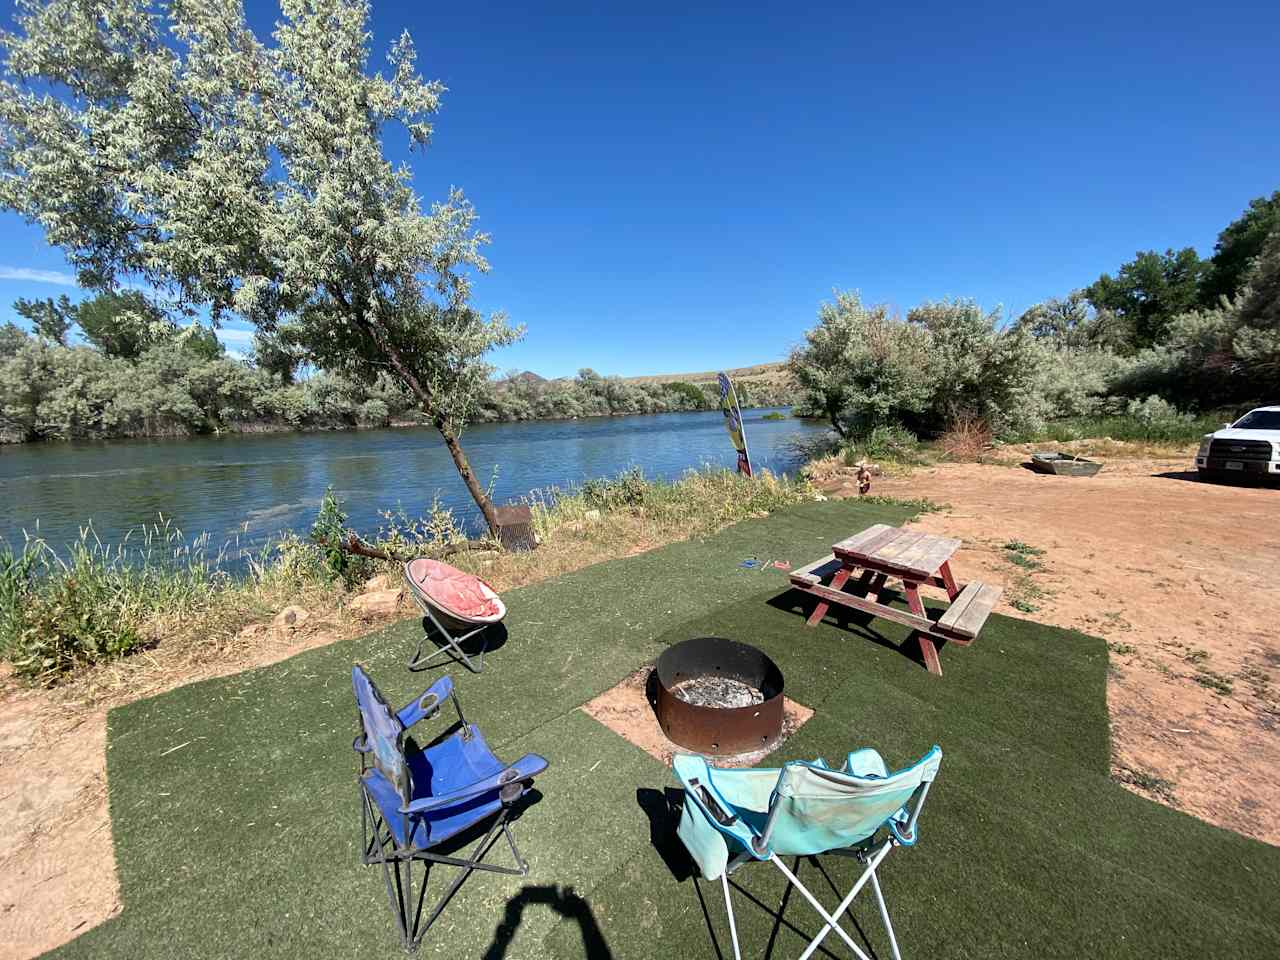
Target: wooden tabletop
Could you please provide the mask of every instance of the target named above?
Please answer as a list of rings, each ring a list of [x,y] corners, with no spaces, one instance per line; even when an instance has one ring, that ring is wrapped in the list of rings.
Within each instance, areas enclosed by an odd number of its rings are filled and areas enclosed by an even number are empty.
[[[885,525],[878,523],[832,546],[832,553],[843,561],[874,569],[902,573],[921,578],[934,577],[938,571],[962,545],[962,541]]]

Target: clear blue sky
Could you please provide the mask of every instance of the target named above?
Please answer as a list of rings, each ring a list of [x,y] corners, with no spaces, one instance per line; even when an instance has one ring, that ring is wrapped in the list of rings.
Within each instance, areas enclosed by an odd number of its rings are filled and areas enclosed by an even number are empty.
[[[1280,76],[1277,65],[1280,4],[1258,3],[954,4],[809,4],[642,5],[450,4],[374,1],[376,54],[406,27],[418,42],[422,71],[449,85],[432,152],[413,160],[419,192],[430,200],[457,183],[472,197],[494,242],[488,252],[494,270],[476,286],[476,302],[528,325],[527,340],[494,356],[497,365],[559,376],[585,366],[620,374],[712,369],[782,358],[835,287],[860,289],[866,299],[908,307],[926,298],[963,295],[1016,313],[1037,301],[1084,285],[1141,249],[1192,246],[1208,256],[1218,231],[1257,196],[1280,188]],[[0,277],[67,269],[61,255],[12,215],[0,215]],[[73,291],[55,283],[0,278],[0,318],[14,298]],[[251,18],[266,27],[275,7],[250,0]]]

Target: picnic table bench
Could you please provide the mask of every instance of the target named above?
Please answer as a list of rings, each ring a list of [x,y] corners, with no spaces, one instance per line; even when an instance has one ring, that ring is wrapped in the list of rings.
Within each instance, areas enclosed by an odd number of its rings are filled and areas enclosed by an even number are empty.
[[[950,568],[950,559],[963,543],[958,540],[877,524],[833,545],[832,553],[790,573],[792,586],[819,599],[806,624],[813,627],[824,619],[833,603],[914,628],[910,639],[917,639],[925,666],[933,674],[942,675],[936,643],[949,641],[965,646],[976,638],[1002,593],[1001,588],[974,581],[962,587],[956,583]],[[950,603],[936,620],[931,619],[918,593],[921,586],[934,586],[945,590]],[[904,611],[882,601],[888,579],[901,581],[909,609]],[[858,570],[863,571],[851,586],[849,582]]]

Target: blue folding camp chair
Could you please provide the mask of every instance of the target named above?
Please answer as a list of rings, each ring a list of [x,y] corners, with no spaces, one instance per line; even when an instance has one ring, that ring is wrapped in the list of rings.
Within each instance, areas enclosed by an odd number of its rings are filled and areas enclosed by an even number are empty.
[[[532,778],[547,768],[547,760],[529,753],[512,765],[502,764],[490,750],[479,730],[466,722],[449,676],[443,677],[395,714],[361,666],[354,666],[352,677],[362,731],[352,745],[359,754],[364,864],[381,864],[388,894],[404,947],[413,952],[464,880],[475,870],[524,876],[529,866],[520,856],[507,821],[513,805],[531,788]],[[405,731],[419,721],[436,716],[445,698],[452,699],[461,729],[431,747],[405,749]],[[460,869],[422,924],[423,903],[432,863]],[[450,856],[432,851],[436,846],[490,819],[492,824],[469,856]],[[482,863],[500,829],[505,836],[517,865],[515,869]],[[415,897],[413,870],[415,860],[424,867]]]
[[[818,912],[825,924],[800,956],[806,960],[833,929],[860,960],[870,960],[838,921],[869,880],[887,933],[894,960],[902,960],[875,870],[893,847],[915,845],[918,818],[943,756],[936,745],[925,756],[909,767],[891,774],[877,751],[867,748],[850,753],[840,770],[831,770],[823,760],[789,762],[781,769],[724,769],[711,766],[703,756],[677,755],[672,766],[686,791],[678,834],[707,880],[721,880],[735,959],[741,956],[727,876],[748,862],[770,861]],[[786,856],[803,857],[829,853],[854,857],[867,866],[846,897],[830,914],[782,860]]]

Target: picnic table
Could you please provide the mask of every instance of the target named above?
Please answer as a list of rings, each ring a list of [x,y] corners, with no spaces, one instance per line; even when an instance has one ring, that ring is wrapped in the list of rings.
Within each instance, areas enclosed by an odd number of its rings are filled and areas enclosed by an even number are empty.
[[[832,553],[789,574],[792,586],[819,599],[806,624],[813,627],[823,620],[833,603],[914,628],[908,642],[916,638],[926,668],[935,675],[942,675],[937,644],[945,641],[966,645],[976,638],[1002,593],[1001,588],[974,581],[960,587],[949,568],[952,555],[963,545],[960,540],[877,524],[832,545]],[[944,589],[950,604],[935,620],[930,617],[918,592],[924,585]],[[886,582],[891,579],[901,582],[909,610],[902,610],[884,602]],[[860,569],[858,579],[849,582]]]

